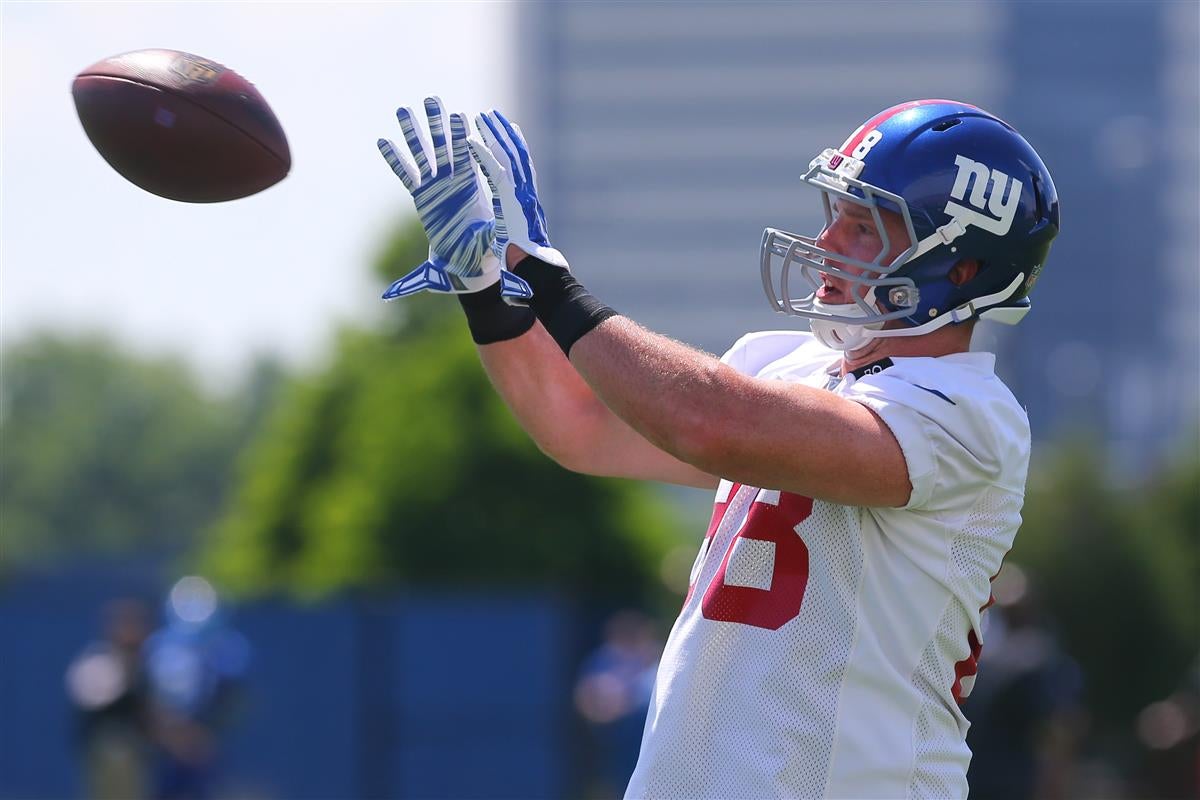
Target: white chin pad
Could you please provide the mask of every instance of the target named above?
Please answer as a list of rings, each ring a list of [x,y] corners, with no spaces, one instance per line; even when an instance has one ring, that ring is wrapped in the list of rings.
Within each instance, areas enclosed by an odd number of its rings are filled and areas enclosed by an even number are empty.
[[[872,337],[869,331],[881,328],[883,323],[853,324],[825,319],[813,318],[810,322],[810,329],[819,341],[828,348],[841,351],[852,351],[864,347]],[[813,303],[813,309],[838,317],[867,317],[867,312],[856,303],[844,304],[825,304],[818,300]],[[869,305],[875,305],[874,288],[872,288],[864,299]]]
[[[851,351],[859,349],[865,345],[871,338],[864,326],[833,322],[826,320],[813,319],[809,322],[811,330],[818,340],[826,347],[840,351]]]

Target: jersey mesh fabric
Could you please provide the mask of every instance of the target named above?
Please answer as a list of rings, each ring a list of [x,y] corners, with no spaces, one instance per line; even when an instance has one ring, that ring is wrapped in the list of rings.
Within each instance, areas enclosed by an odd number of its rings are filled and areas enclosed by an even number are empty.
[[[971,756],[964,739],[970,726],[952,695],[958,677],[954,666],[972,657],[969,635],[972,631],[982,645],[982,608],[990,601],[989,580],[999,572],[1002,560],[1012,544],[1012,536],[1007,534],[1019,524],[1022,497],[1011,492],[993,488],[982,492],[950,548],[949,583],[953,594],[932,641],[926,647],[912,682],[924,699],[913,738],[916,744],[916,767],[908,792],[908,798],[940,798],[966,796],[965,772]],[[974,670],[962,679],[961,697],[967,697]]]
[[[809,334],[770,332],[745,336],[722,360],[749,375],[827,388],[870,407],[889,425],[903,449],[915,495],[904,509],[853,508],[817,501],[793,529],[764,534],[756,503],[784,508],[788,495],[722,482],[715,499],[725,514],[696,559],[688,596],[667,642],[659,668],[639,759],[625,796],[633,798],[957,797],[966,794],[966,723],[953,698],[955,664],[971,655],[968,633],[979,630],[979,612],[1017,527],[1028,452],[1028,427],[1022,411],[993,373],[986,354],[895,360],[897,364],[858,382],[829,376],[840,355],[819,345]],[[797,612],[773,626],[739,617],[756,599],[775,598],[785,584],[782,560],[798,558],[793,533],[803,542],[805,582]]]
[[[863,566],[854,509],[820,502],[795,531],[809,544],[810,565],[802,615],[775,632],[746,624],[707,620],[701,608],[708,587],[747,516],[752,502],[770,502],[772,493],[745,486],[730,501],[723,523],[716,529],[692,593],[672,631],[660,668],[638,765],[627,795],[645,798],[718,797],[733,799],[779,797],[780,787],[788,787],[789,796],[823,797],[833,742],[830,733],[836,725],[839,689],[853,644],[856,611],[855,594]],[[717,603],[709,611],[719,615],[725,610]],[[665,685],[670,687],[670,697],[659,694]],[[654,735],[659,730],[676,732],[670,736]]]

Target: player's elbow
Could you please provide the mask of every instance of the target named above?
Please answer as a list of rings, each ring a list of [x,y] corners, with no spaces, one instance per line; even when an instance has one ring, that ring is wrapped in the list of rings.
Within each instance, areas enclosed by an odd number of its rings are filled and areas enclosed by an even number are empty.
[[[730,443],[720,430],[715,430],[699,419],[691,424],[683,425],[675,437],[669,450],[678,459],[706,473],[714,475],[723,475],[729,473],[731,450]]]
[[[720,412],[711,405],[700,402],[688,402],[673,410],[669,427],[663,431],[660,446],[676,458],[711,474],[721,474],[719,467],[728,449],[724,428],[718,421]]]
[[[592,475],[606,474],[603,463],[606,457],[606,443],[595,414],[585,410],[565,416],[561,419],[569,419],[571,423],[558,426],[551,430],[541,430],[533,439],[542,453],[564,469],[581,474]]]
[[[568,437],[551,437],[543,436],[535,437],[534,441],[541,453],[563,468],[573,472],[588,473],[586,452]]]
[[[587,454],[576,448],[565,447],[559,448],[540,447],[541,451],[563,469],[580,474],[593,475],[597,473]]]

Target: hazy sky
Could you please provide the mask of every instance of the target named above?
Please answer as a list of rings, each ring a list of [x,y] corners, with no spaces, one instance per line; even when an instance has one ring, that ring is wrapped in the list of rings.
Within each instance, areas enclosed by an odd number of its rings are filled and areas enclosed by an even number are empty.
[[[276,352],[294,363],[319,356],[337,321],[387,312],[366,264],[390,220],[413,214],[411,200],[374,148],[377,137],[401,138],[393,111],[436,92],[452,111],[511,106],[513,59],[491,44],[510,41],[511,6],[488,2],[374,3],[4,3],[2,7],[2,93],[0,103],[0,337],[5,345],[40,328],[103,330],[147,353],[182,352],[212,375],[234,375],[255,353]],[[188,51],[223,63],[253,82],[270,103],[287,132],[294,162],[289,178],[256,196],[227,203],[199,205],[168,201],[140,190],[116,174],[94,150],[78,122],[70,92],[73,76],[107,56],[153,46]]]

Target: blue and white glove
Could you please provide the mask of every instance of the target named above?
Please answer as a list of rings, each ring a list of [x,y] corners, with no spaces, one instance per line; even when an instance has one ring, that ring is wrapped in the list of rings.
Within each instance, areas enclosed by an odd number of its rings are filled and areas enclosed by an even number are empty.
[[[467,144],[488,181],[493,197],[493,211],[496,221],[495,235],[492,247],[497,257],[503,259],[506,247],[510,242],[524,252],[550,264],[569,270],[569,265],[562,253],[550,245],[544,211],[537,197],[536,172],[520,127],[511,123],[497,110],[475,116],[475,123],[480,137],[470,136]]]
[[[439,98],[429,96],[424,102],[429,127],[428,134],[416,123],[411,109],[403,107],[396,111],[409,151],[405,152],[386,139],[379,139],[377,145],[388,164],[412,195],[418,216],[430,243],[428,260],[392,284],[382,296],[388,300],[421,292],[468,293],[479,291],[501,281],[501,294],[509,299],[527,300],[533,293],[525,282],[503,268],[492,247],[495,237],[495,219],[480,177],[472,162],[467,145],[468,127],[464,115],[453,114],[449,116],[450,144],[447,148],[445,115]],[[430,166],[429,151],[434,153],[434,170]]]

